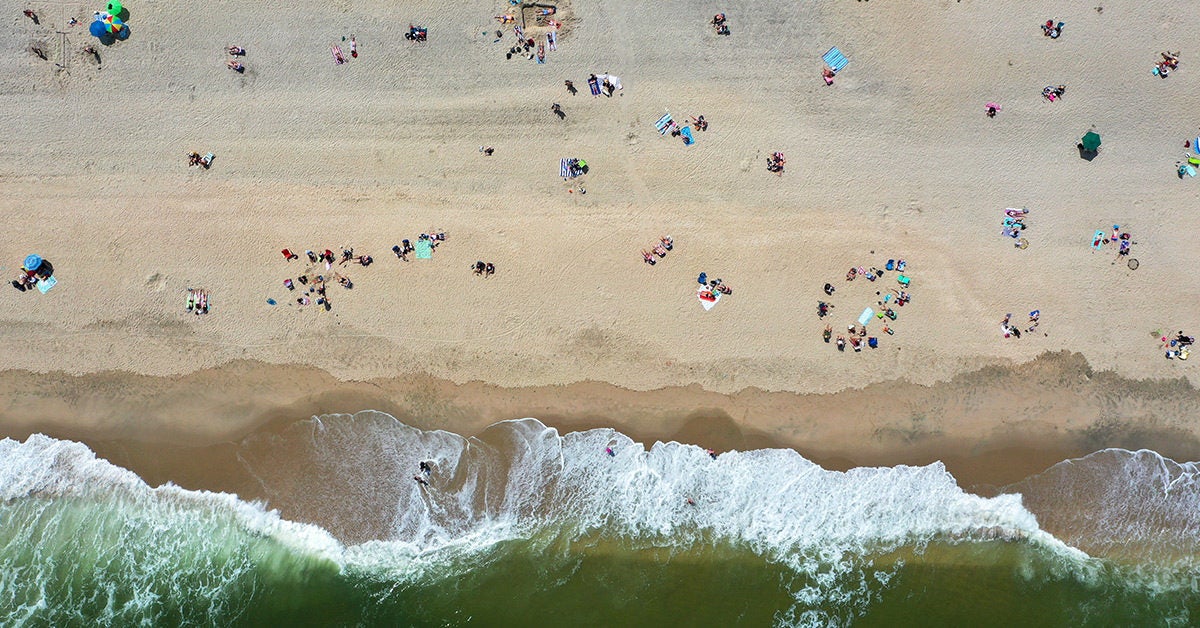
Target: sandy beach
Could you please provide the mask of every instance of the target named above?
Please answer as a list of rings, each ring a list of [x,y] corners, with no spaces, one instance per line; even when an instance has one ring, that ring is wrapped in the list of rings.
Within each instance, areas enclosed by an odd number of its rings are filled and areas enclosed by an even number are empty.
[[[1200,20],[1164,2],[1071,10],[1064,36],[1051,41],[1038,28],[1044,17],[1018,2],[795,5],[750,2],[738,8],[731,37],[714,36],[706,20],[721,7],[672,2],[564,4],[566,28],[544,65],[505,55],[509,40],[494,42],[500,3],[329,3],[303,2],[287,11],[223,2],[201,15],[184,6],[130,6],[130,39],[100,48],[101,65],[84,55],[88,6],[68,2],[42,8],[40,26],[16,14],[5,23],[0,111],[9,133],[0,152],[1,205],[11,225],[0,233],[0,268],[14,276],[28,252],[53,261],[59,283],[48,295],[6,289],[0,301],[0,365],[19,386],[0,416],[11,432],[67,427],[53,408],[66,387],[88,398],[106,380],[95,406],[142,398],[120,421],[109,411],[86,412],[127,437],[129,424],[154,425],[145,441],[180,432],[211,440],[253,430],[265,416],[204,396],[148,423],[155,393],[205,369],[247,369],[286,408],[338,412],[386,408],[430,425],[449,426],[398,396],[354,397],[371,382],[414,379],[515,389],[600,382],[630,391],[673,389],[672,410],[740,405],[718,395],[889,390],[868,413],[825,426],[814,409],[802,423],[744,410],[738,427],[817,452],[851,450],[840,438],[909,421],[915,391],[985,367],[1011,368],[1049,352],[1071,352],[1089,368],[1136,380],[1187,381],[1177,394],[1190,399],[1200,378],[1189,362],[1164,359],[1156,334],[1198,328],[1193,281],[1196,184],[1173,169],[1197,126],[1185,116],[1200,101],[1189,57],[1165,80],[1149,74],[1160,51],[1179,49]],[[826,323],[841,331],[897,283],[893,272],[875,282],[845,280],[846,269],[906,259],[912,298],[875,349],[840,353],[820,338]],[[310,265],[279,252],[347,248],[375,258],[372,267],[345,266],[354,290],[331,287],[331,311],[299,306],[282,284]],[[653,128],[665,110],[681,121],[703,113],[711,126],[689,147]],[[388,249],[434,229],[449,234],[431,260],[398,261]],[[579,387],[556,403],[473,413],[477,417],[568,416]],[[1111,242],[1094,252],[1091,233],[1117,223],[1134,237],[1132,271]],[[696,277],[703,270],[735,289],[708,313],[696,302]],[[1005,207],[1029,207],[1026,250],[1000,234]],[[1037,438],[1102,419],[1081,411],[1039,418]],[[1018,324],[1033,309],[1042,312],[1037,332],[1005,340],[998,323],[1010,311]],[[830,87],[821,82],[821,54],[836,44],[851,61]],[[588,95],[586,76],[604,71],[621,77],[624,88],[611,97]],[[208,290],[212,312],[196,317],[183,308],[189,286]],[[361,55],[342,66],[333,64],[328,47],[354,35]],[[585,157],[591,172],[571,182],[557,176],[562,157]],[[653,268],[638,253],[669,233],[675,248]],[[1082,160],[1075,144],[1092,127],[1104,137],[1098,158]],[[225,69],[225,45],[246,47],[244,75]],[[635,433],[671,435],[650,416],[624,422]],[[789,156],[782,177],[765,171],[765,158],[776,150]],[[1014,420],[998,400],[983,433]],[[190,151],[216,154],[209,170],[186,167]],[[475,259],[495,262],[497,274],[482,280],[468,270]],[[405,41],[410,22],[429,28],[429,42]],[[1152,420],[1194,436],[1181,414]],[[1058,103],[1041,97],[1046,84],[1069,86]],[[819,299],[836,306],[829,318],[817,318]],[[341,404],[313,401],[338,390],[342,381]],[[987,100],[1004,106],[994,119],[983,115]],[[248,390],[224,383],[221,392],[235,399]],[[1114,420],[1138,422],[1142,414],[1117,411]],[[27,52],[36,43],[50,54],[46,62]]]

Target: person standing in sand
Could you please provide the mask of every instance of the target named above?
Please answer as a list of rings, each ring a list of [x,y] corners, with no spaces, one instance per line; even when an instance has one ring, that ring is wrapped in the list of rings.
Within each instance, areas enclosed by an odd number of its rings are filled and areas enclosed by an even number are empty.
[[[33,10],[27,9],[23,11],[24,15],[33,21],[36,25],[40,25],[40,20],[36,13]]]

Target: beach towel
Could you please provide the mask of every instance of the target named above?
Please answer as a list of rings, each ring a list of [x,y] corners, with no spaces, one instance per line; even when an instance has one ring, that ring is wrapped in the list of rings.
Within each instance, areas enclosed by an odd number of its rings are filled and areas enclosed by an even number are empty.
[[[591,95],[595,96],[599,96],[601,93],[599,79],[589,79],[588,84]]]
[[[875,314],[872,308],[866,307],[858,319],[858,323],[861,325],[866,326],[874,316]]]
[[[560,176],[565,180],[570,179],[574,177],[571,171],[569,158],[562,158],[560,162]]]
[[[665,135],[668,132],[673,121],[671,114],[667,113],[655,122],[655,127],[661,135]]]
[[[1096,230],[1094,234],[1094,239],[1092,244],[1092,248],[1096,250],[1100,249],[1100,248],[1104,242],[1105,236],[1104,230]]]
[[[848,64],[848,60],[837,47],[832,47],[822,58],[825,63],[834,73],[838,72]]]
[[[691,127],[687,126],[681,128],[681,133],[684,139],[685,145],[691,145],[695,142],[692,132]]]
[[[910,282],[910,278],[905,275],[899,275],[897,278],[898,283],[903,286],[907,287]]]
[[[415,247],[415,257],[418,259],[431,259],[433,251],[432,242],[426,239],[421,239],[416,242]]]
[[[1200,136],[1198,136],[1193,140],[1193,144],[1192,144],[1194,152],[1198,155],[1200,155]]]
[[[721,293],[715,291],[710,289],[706,286],[702,286],[697,291],[697,297],[705,311],[711,310],[720,299]]]
[[[57,279],[51,275],[50,277],[39,279],[36,285],[39,291],[43,294],[45,294],[57,284]]]
[[[342,53],[341,47],[335,44],[331,46],[331,51],[334,58],[335,65],[340,65],[346,63],[345,59]]]
[[[557,51],[557,42],[556,33],[552,31],[552,32],[547,33],[547,40],[548,46],[550,51]]]

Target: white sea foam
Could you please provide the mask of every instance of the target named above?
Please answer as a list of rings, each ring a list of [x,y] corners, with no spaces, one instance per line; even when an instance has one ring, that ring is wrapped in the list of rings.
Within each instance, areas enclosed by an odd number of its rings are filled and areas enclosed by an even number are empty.
[[[0,535],[0,593],[5,623],[18,623],[45,610],[35,585],[11,585],[51,577],[55,559],[72,541],[45,531],[87,535],[96,545],[115,537],[86,562],[96,569],[120,569],[124,563],[139,565],[137,573],[124,568],[122,590],[136,593],[128,600],[111,590],[92,590],[80,604],[107,608],[111,618],[160,617],[176,588],[184,599],[226,600],[224,586],[249,577],[266,544],[353,574],[389,581],[450,577],[473,568],[499,542],[518,539],[559,546],[585,539],[605,539],[630,549],[665,548],[682,552],[719,545],[747,548],[797,574],[792,592],[800,608],[823,604],[852,610],[866,604],[895,575],[898,565],[874,566],[871,557],[902,548],[920,548],[932,541],[1008,540],[1032,543],[1053,553],[1084,578],[1096,564],[1044,531],[1016,493],[986,499],[963,491],[940,463],[919,467],[858,468],[845,472],[827,471],[791,450],[730,451],[712,459],[699,447],[671,442],[646,447],[608,428],[563,435],[533,419],[501,422],[474,438],[411,428],[380,412],[355,415],[331,415],[298,423],[280,435],[255,437],[243,444],[241,458],[277,507],[308,524],[285,520],[277,512],[227,494],[148,486],[133,473],[99,459],[82,444],[35,435],[25,442],[0,440],[0,507],[23,529]],[[1128,478],[1151,494],[1195,491],[1194,466],[1159,464],[1160,472]],[[433,463],[426,487],[412,480],[422,459]],[[820,623],[820,615],[780,616],[783,623]],[[196,563],[191,571],[179,568],[181,555]],[[1193,511],[1182,528],[1190,535],[1197,515]],[[174,580],[170,586],[152,583],[165,574]],[[64,502],[85,504],[85,509],[63,508]],[[1155,465],[1139,464],[1141,474]]]

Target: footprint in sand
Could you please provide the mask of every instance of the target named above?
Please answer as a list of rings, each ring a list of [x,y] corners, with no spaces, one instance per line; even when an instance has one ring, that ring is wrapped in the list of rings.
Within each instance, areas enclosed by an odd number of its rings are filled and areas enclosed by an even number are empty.
[[[166,279],[161,273],[153,273],[147,277],[145,285],[148,288],[156,292],[161,291],[165,288]]]

